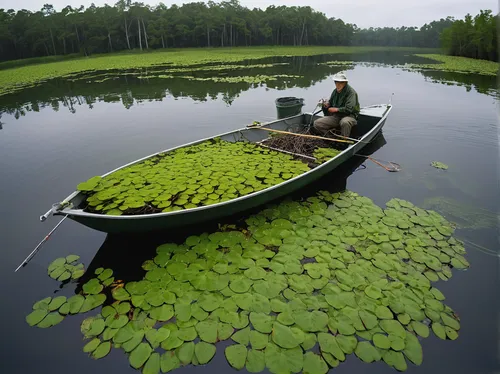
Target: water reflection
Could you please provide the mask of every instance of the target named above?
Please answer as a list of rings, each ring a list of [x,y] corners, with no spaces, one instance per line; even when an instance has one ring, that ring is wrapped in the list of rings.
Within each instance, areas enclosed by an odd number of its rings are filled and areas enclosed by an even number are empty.
[[[245,227],[244,219],[266,208],[261,207],[213,222],[207,222],[202,225],[196,225],[183,227],[174,231],[168,231],[156,233],[138,234],[107,234],[106,238],[102,245],[87,268],[85,275],[78,280],[78,285],[75,292],[79,291],[82,285],[94,276],[94,271],[100,267],[113,269],[115,279],[125,280],[125,282],[142,279],[146,272],[140,266],[147,260],[156,256],[156,249],[159,245],[169,242],[181,244],[189,235],[199,235],[205,232],[213,232],[226,225],[234,225],[238,227]],[[272,205],[289,200],[298,201],[314,195],[317,191],[326,190],[330,192],[338,192],[346,190],[347,180],[357,170],[362,171],[366,158],[354,156],[336,169],[315,182],[283,198],[274,201]],[[357,154],[370,157],[387,143],[383,133],[379,132],[375,138]],[[126,257],[126,261],[119,260]],[[380,172],[385,172],[382,168]]]

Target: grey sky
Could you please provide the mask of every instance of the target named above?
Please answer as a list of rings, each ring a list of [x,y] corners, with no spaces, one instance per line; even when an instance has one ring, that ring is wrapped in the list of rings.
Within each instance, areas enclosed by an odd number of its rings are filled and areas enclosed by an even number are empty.
[[[388,26],[392,27],[407,26],[420,26],[431,21],[450,16],[457,18],[462,18],[468,13],[474,16],[481,9],[491,9],[494,13],[498,13],[498,1],[492,0],[367,0],[311,0],[307,1],[301,0],[240,0],[240,4],[249,8],[259,7],[264,9],[270,5],[302,6],[307,5],[318,11],[325,13],[329,17],[341,18],[344,22],[353,23],[362,28]],[[76,6],[84,5],[86,8],[92,4],[92,0],[0,0],[0,8],[9,9],[26,9],[34,11],[38,10],[46,3],[52,4],[58,11],[67,5]],[[197,1],[171,0],[164,0],[163,3],[167,6]],[[93,0],[95,5],[100,6],[106,3],[113,5],[117,0]],[[145,4],[158,5],[161,0],[142,0]]]

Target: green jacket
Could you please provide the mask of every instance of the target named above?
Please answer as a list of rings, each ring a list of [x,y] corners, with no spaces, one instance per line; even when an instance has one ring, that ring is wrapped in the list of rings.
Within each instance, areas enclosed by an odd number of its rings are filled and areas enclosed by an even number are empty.
[[[332,93],[330,98],[329,103],[331,107],[335,107],[339,109],[339,113],[347,115],[357,119],[360,111],[360,106],[357,92],[347,83],[343,90],[339,94],[335,88]],[[324,109],[329,116],[327,109]]]

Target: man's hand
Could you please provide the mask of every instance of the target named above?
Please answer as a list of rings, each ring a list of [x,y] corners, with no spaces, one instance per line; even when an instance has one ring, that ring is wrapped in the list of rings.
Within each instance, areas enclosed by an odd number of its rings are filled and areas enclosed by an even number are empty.
[[[331,113],[335,113],[339,111],[338,108],[333,107],[329,107],[331,108],[328,108],[328,112]]]

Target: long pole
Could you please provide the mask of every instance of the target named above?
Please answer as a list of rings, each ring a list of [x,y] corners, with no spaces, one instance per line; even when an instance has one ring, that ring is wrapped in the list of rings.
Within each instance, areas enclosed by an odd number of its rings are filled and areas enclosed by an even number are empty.
[[[252,128],[266,130],[266,131],[279,133],[292,135],[302,137],[312,138],[326,140],[335,142],[350,143],[354,143],[353,141],[345,140],[334,139],[318,136],[305,134],[301,134],[284,131],[271,129],[266,128],[262,127],[249,127]]]
[[[65,215],[61,220],[45,237],[37,246],[31,253],[15,271],[16,273],[21,267],[25,266],[38,251],[42,244],[48,240],[53,232],[55,231],[68,216],[69,215]]]

